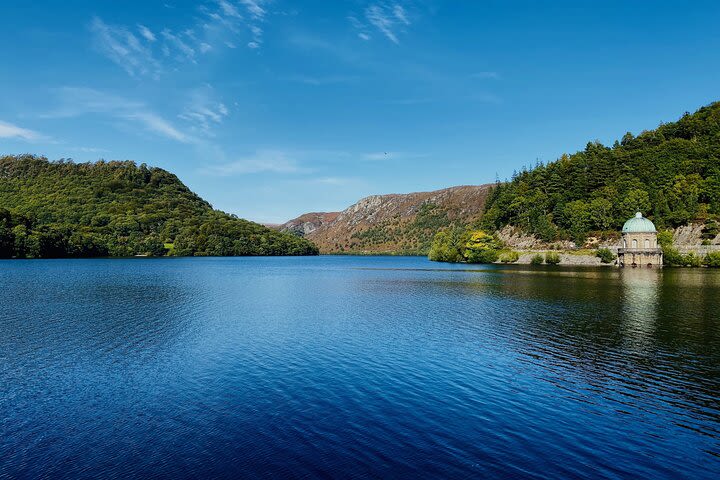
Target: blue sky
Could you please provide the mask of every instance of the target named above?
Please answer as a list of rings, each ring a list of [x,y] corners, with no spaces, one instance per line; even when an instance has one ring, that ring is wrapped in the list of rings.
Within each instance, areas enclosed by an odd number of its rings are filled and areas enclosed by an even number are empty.
[[[595,139],[608,144],[629,130],[637,134],[720,98],[720,2],[596,1],[315,0],[98,1],[3,1],[0,10],[3,39],[0,51],[0,153],[33,153],[79,161],[129,159],[168,169],[217,208],[260,222],[282,222],[307,211],[337,211],[370,194],[407,192],[494,181],[538,160],[550,161]]]

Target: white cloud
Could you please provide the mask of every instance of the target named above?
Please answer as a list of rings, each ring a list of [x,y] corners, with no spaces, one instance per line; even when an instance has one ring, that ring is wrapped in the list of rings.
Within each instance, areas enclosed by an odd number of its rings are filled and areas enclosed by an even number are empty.
[[[139,24],[138,25],[138,29],[143,37],[150,42],[154,42],[156,41],[156,37],[150,29],[143,25]]]
[[[410,25],[410,21],[408,19],[405,10],[401,5],[397,4],[393,6],[393,13],[396,19],[398,19],[398,20],[406,25]]]
[[[97,50],[132,76],[147,75],[158,76],[161,69],[154,57],[151,49],[147,43],[143,43],[138,37],[126,28],[121,26],[112,26],[105,23],[98,17],[93,17],[89,28],[94,35],[94,46]]]
[[[166,41],[166,46],[173,47],[176,54],[176,58],[179,60],[186,60],[195,63],[195,50],[182,38],[183,36],[188,37],[187,32],[179,35],[176,35],[168,29],[164,29],[161,34]],[[168,55],[172,52],[171,48],[165,49],[165,54]]]
[[[231,17],[241,19],[242,17],[236,7],[232,4],[224,0],[220,0],[217,2],[221,12],[227,17]]]
[[[80,146],[82,147],[74,147],[70,148],[70,150],[76,151],[84,153],[105,153],[109,151],[107,149],[92,147],[84,147]]]
[[[265,22],[268,12],[264,6],[268,2],[264,0],[216,0],[217,8],[213,9],[205,7],[203,10],[209,21],[201,26],[213,37],[225,37],[222,43],[230,48],[235,48],[235,42],[226,37],[242,37],[243,29],[247,29],[250,33],[250,40],[246,41],[247,48],[256,49],[261,47],[263,43],[263,29],[260,25]]]
[[[148,111],[140,111],[136,112],[126,112],[122,117],[131,120],[136,120],[148,130],[171,139],[184,143],[190,142],[190,138],[170,124],[170,123],[158,115]]]
[[[353,179],[349,178],[339,177],[322,177],[315,179],[311,182],[324,185],[339,186],[344,186],[349,184],[353,182]]]
[[[132,127],[140,127],[140,129],[166,138],[184,143],[190,143],[196,140],[172,125],[172,123],[153,111],[143,103],[108,93],[88,88],[76,87],[65,87],[57,90],[60,104],[58,108],[42,116],[46,118],[69,118],[92,114],[104,114],[116,119],[123,121],[126,126]]]
[[[207,167],[201,170],[201,173],[216,176],[227,176],[263,173],[292,174],[305,172],[306,170],[300,167],[295,159],[289,157],[285,152],[272,150],[262,150],[257,152],[252,156],[223,164]]]
[[[399,40],[398,35],[403,31],[403,27],[411,25],[406,9],[399,3],[386,3],[382,2],[368,5],[365,9],[364,14],[365,20],[387,38],[395,44],[399,44]],[[359,34],[361,39],[365,40],[369,39],[369,35],[365,31],[365,25],[354,17],[350,17],[352,25],[362,31]]]
[[[402,152],[385,151],[381,152],[374,152],[362,154],[361,157],[363,160],[370,161],[374,161],[397,160],[404,159],[421,158],[426,157],[429,155],[420,153]]]
[[[266,14],[266,10],[261,6],[266,2],[262,0],[240,0],[240,3],[245,6],[248,11],[254,18],[258,19],[262,19]]]
[[[327,85],[348,83],[359,80],[360,77],[339,75],[323,76],[292,75],[287,79],[291,81],[313,86],[323,86]]]
[[[377,161],[390,159],[396,156],[398,154],[394,152],[375,152],[371,153],[362,154],[362,158],[365,160]]]
[[[178,117],[189,123],[192,129],[207,134],[209,134],[213,126],[221,123],[229,114],[229,110],[225,104],[215,99],[215,95],[211,86],[207,85],[201,88],[196,89],[189,94],[189,103]]]
[[[106,24],[100,17],[93,17],[89,25],[95,49],[132,76],[150,76],[157,79],[163,71],[172,71],[167,66],[167,62],[188,63],[197,63],[199,54],[205,54],[217,47],[235,48],[236,42],[245,42],[248,48],[255,49],[260,48],[264,41],[264,31],[262,24],[267,21],[268,11],[265,6],[269,2],[265,0],[215,0],[198,7],[201,16],[188,15],[194,21],[178,29],[163,28],[153,31],[150,27],[138,23],[133,27]]]
[[[0,121],[0,138],[11,139],[19,139],[27,141],[37,141],[44,138],[42,135],[35,131],[17,126],[7,122]]]

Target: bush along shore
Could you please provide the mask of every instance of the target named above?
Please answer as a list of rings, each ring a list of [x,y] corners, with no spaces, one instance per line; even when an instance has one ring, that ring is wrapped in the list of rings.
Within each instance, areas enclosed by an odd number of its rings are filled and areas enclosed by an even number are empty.
[[[530,248],[516,249],[501,240],[495,235],[479,230],[453,228],[439,231],[431,246],[428,258],[433,261],[456,263],[514,264],[539,265],[596,266],[617,266],[617,246],[602,246],[598,248],[559,248],[555,245],[547,245],[547,248]],[[658,243],[664,252],[664,265],[674,267],[705,267],[720,268],[720,246],[698,246],[695,251],[681,252],[673,243],[673,235],[671,231],[663,231],[658,236]]]

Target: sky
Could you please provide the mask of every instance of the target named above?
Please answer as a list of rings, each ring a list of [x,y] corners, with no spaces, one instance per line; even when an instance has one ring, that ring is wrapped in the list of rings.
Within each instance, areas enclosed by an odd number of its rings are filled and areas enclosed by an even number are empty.
[[[366,195],[432,190],[457,185],[486,183],[512,176],[513,171],[583,149],[588,140],[609,144],[626,133],[651,129],[720,98],[720,1],[638,1],[346,0],[47,1],[3,0],[0,6],[0,154],[29,153],[77,161],[130,160],[167,169],[216,208],[259,222],[280,223],[309,211],[340,211]]]

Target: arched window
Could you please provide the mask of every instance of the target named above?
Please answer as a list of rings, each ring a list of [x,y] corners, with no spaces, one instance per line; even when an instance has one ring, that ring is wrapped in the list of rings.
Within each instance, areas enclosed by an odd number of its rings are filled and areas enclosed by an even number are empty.
[[[626,239],[623,239],[623,248],[627,248],[627,243]]]
[[[645,248],[648,249],[650,248],[650,241],[649,239],[645,239]]]
[[[636,249],[637,247],[638,249],[638,243],[637,239],[633,239],[632,242],[632,248]]]

